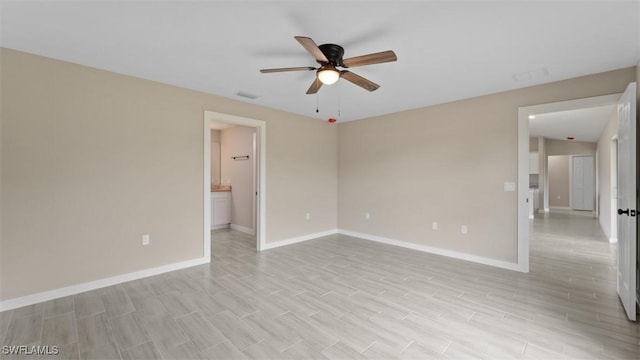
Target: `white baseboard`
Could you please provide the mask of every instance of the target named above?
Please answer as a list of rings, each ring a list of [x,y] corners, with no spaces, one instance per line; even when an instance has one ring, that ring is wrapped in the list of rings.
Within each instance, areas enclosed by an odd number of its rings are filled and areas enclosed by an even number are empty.
[[[139,279],[164,273],[209,263],[210,259],[206,257],[195,259],[161,266],[129,273],[98,280],[88,282],[29,295],[11,299],[0,301],[0,312],[34,304],[76,294]]]
[[[101,288],[181,269],[192,267],[210,262],[209,258],[203,257],[195,259],[157,267],[84,283],[38,293],[17,298],[0,301],[0,312],[34,304]],[[266,250],[336,234],[341,234],[386,244],[449,257],[516,271],[521,271],[518,264],[458,252],[424,245],[416,244],[388,238],[340,229],[333,229],[325,231],[283,240],[265,244],[261,250]]]
[[[235,230],[251,235],[255,235],[255,229],[250,228],[234,224],[231,224],[230,227],[231,229]]]
[[[334,230],[329,230],[322,232],[315,233],[293,238],[278,241],[270,243],[266,243],[262,248],[261,251],[279,247],[289,245],[314,239],[326,236],[333,235],[338,233],[338,229],[332,229]]]
[[[231,226],[228,224],[224,224],[220,225],[211,225],[211,230],[227,229]]]
[[[518,264],[484,257],[463,253],[445,249],[412,243],[373,235],[356,232],[342,229],[338,229],[338,233],[341,234],[358,238],[410,249],[449,257],[501,268],[522,272],[523,271]]]

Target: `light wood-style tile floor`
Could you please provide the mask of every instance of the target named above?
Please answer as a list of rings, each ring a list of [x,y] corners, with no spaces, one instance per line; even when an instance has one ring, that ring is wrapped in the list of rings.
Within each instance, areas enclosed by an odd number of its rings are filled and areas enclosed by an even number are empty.
[[[450,359],[563,359],[640,359],[639,327],[625,318],[615,290],[615,246],[606,242],[593,216],[559,212],[534,219],[531,245],[531,273],[523,274],[338,235],[256,253],[254,239],[236,231],[222,230],[213,233],[212,263],[9,311],[0,313],[0,338],[5,345],[58,345],[62,355],[53,358],[92,359]]]

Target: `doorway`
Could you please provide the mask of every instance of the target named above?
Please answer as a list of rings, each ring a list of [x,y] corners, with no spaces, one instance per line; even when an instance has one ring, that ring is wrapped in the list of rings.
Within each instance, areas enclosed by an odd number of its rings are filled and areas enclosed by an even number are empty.
[[[251,165],[255,172],[250,179],[243,179],[251,189],[244,192],[251,192],[245,195],[250,196],[249,201],[254,209],[248,223],[252,223],[255,234],[256,248],[259,252],[264,248],[266,223],[265,214],[266,186],[265,182],[266,154],[266,125],[264,121],[209,111],[204,111],[204,118],[204,221],[205,241],[204,250],[207,257],[211,257],[211,225],[212,216],[211,195],[212,185],[231,185],[231,195],[233,191],[233,184],[224,184],[229,183],[231,178],[218,172],[222,178],[212,181],[211,157],[212,153],[212,135],[211,126],[212,122],[251,128],[255,135],[250,138],[251,154],[245,153],[229,156],[231,161],[241,161]],[[248,226],[236,229],[246,232],[251,230]],[[219,153],[223,156],[222,148]]]
[[[545,104],[518,108],[518,224],[518,271],[529,272],[529,259],[530,245],[529,241],[530,225],[528,206],[529,196],[529,153],[530,137],[529,126],[530,116],[537,114],[566,111],[615,105],[620,98],[621,93],[603,96]],[[548,171],[547,155],[553,154],[544,149],[539,149],[541,156],[540,172],[542,177],[539,182],[545,185],[543,191],[545,212],[549,208],[548,179],[547,175]]]

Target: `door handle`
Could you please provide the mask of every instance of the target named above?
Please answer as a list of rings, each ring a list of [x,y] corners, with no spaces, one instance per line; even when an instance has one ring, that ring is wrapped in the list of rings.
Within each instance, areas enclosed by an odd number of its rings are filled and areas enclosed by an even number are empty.
[[[630,214],[630,209],[622,210],[623,209],[618,209],[617,211],[618,215],[626,214],[628,217]],[[634,212],[635,214],[635,211]]]

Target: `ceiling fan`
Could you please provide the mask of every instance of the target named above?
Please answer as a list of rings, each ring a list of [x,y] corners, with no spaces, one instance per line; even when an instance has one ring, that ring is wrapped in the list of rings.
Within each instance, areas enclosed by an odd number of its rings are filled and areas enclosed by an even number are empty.
[[[396,54],[391,50],[343,59],[344,51],[342,46],[334,44],[323,44],[318,46],[310,37],[295,36],[295,38],[314,58],[320,65],[318,68],[314,67],[296,67],[265,69],[260,70],[261,73],[283,72],[292,71],[316,71],[316,78],[305,94],[316,94],[323,84],[330,85],[338,81],[339,78],[343,78],[348,81],[369,91],[374,91],[381,86],[350,71],[337,68],[347,68],[388,62],[392,62],[397,60]]]

